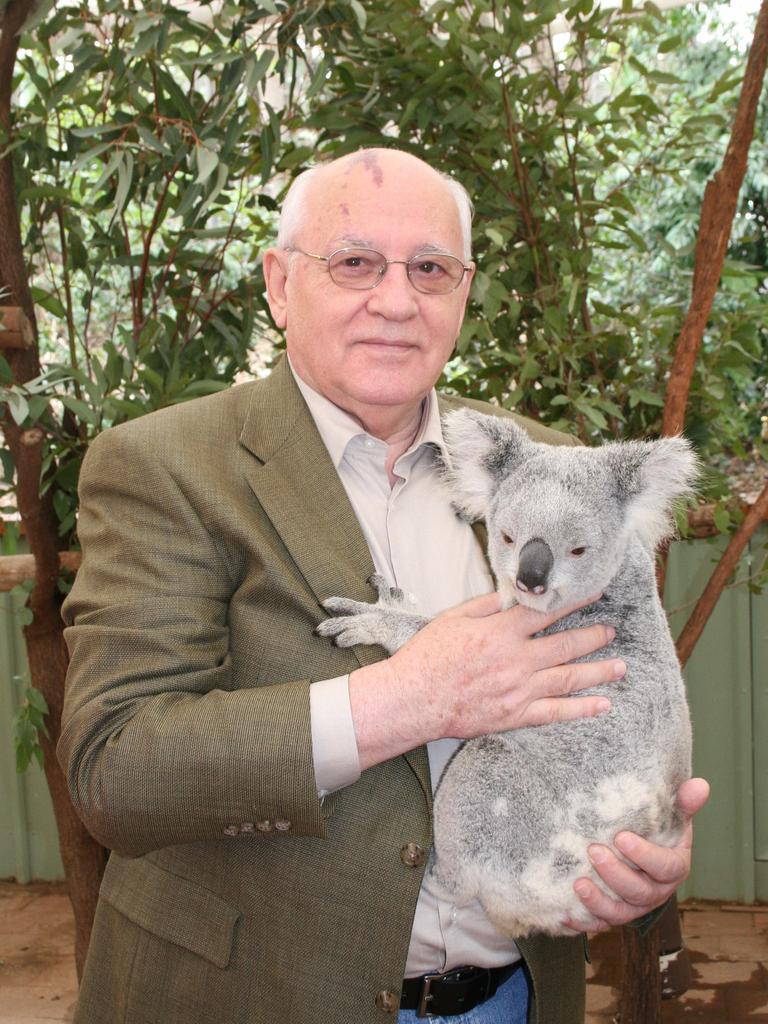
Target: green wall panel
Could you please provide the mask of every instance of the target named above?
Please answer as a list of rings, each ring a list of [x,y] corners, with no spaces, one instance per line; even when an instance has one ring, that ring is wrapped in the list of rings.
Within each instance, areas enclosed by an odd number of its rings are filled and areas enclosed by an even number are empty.
[[[765,593],[752,599],[752,663],[753,709],[754,783],[754,820],[756,871],[756,895],[759,900],[768,901],[768,586]],[[765,565],[768,554],[768,529],[764,529],[759,537],[754,540],[751,549],[753,574]]]
[[[694,773],[708,778],[713,792],[706,807],[697,818],[692,874],[681,895],[751,902],[754,898],[754,840],[751,671],[752,653],[750,594],[747,586],[737,586],[724,592],[691,657],[684,673],[694,727]],[[667,580],[666,601],[673,633],[679,633],[725,545],[721,539],[711,542],[673,544]],[[738,578],[748,574],[747,564],[740,564]]]
[[[58,846],[58,838],[51,802],[43,772],[35,763],[21,776],[16,771],[12,735],[13,714],[21,701],[27,677],[27,668],[23,637],[15,613],[15,600],[9,593],[0,593],[0,759],[0,878],[12,878],[24,883],[33,879],[58,880],[64,877]]]

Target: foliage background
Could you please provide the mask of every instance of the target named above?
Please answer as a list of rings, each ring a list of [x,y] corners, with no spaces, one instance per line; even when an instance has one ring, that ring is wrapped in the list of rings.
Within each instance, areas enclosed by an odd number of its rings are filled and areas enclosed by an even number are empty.
[[[16,545],[16,500],[33,556],[36,586],[20,595],[31,683],[15,724],[20,767],[41,749],[76,919],[76,960],[82,970],[105,855],[73,812],[55,755],[67,662],[59,605],[68,582],[60,573],[60,549],[76,548],[76,483],[82,458],[94,434],[122,420],[228,386],[244,374],[263,372],[279,345],[264,303],[258,262],[273,232],[277,204],[291,177],[309,162],[369,144],[396,144],[459,176],[476,199],[475,251],[479,266],[469,316],[444,386],[494,399],[591,441],[658,431],[671,350],[686,307],[700,194],[719,159],[733,115],[750,29],[730,31],[730,4],[714,3],[661,13],[651,0],[601,10],[590,0],[449,0],[263,0],[259,2],[131,0],[0,0],[0,288],[36,322],[38,346],[0,356],[0,401],[4,401],[4,550]],[[693,386],[689,430],[709,465],[761,452],[760,419],[766,410],[766,111],[762,107],[733,243]],[[728,481],[712,475],[719,527],[729,525]],[[627,1007],[638,1007],[637,994],[658,989],[647,981],[627,985]],[[16,230],[17,204],[23,227],[23,254]]]
[[[589,0],[458,4],[363,0],[182,4],[71,0],[40,5],[25,29],[17,72],[13,153],[40,332],[44,377],[21,387],[0,359],[4,398],[16,422],[41,425],[47,437],[42,486],[53,495],[63,547],[75,545],[76,479],[89,438],[107,425],[224,387],[248,372],[261,372],[279,343],[263,299],[259,260],[274,228],[276,204],[292,176],[312,161],[370,144],[401,145],[461,179],[476,200],[475,257],[479,264],[468,320],[443,383],[461,392],[493,399],[591,441],[658,432],[667,367],[688,300],[697,218],[703,189],[724,149],[750,34],[729,24],[728,4],[694,4],[661,13],[652,3],[601,10]],[[688,431],[711,465],[759,448],[761,416],[768,413],[768,224],[768,114],[763,103],[729,258],[693,387]],[[8,499],[13,493],[13,465],[6,451],[3,459]],[[707,486],[725,499],[728,483],[714,473]]]

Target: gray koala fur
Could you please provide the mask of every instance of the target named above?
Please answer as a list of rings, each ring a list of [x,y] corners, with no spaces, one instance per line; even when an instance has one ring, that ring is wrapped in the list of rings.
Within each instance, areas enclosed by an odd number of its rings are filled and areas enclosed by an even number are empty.
[[[541,611],[556,610],[602,592],[602,598],[556,622],[546,633],[599,623],[615,627],[615,640],[585,661],[620,655],[628,666],[623,681],[583,692],[610,695],[612,710],[598,717],[486,735],[464,742],[446,767],[435,794],[433,853],[426,882],[434,891],[460,905],[478,898],[496,927],[514,937],[537,931],[573,935],[565,919],[590,927],[596,923],[572,890],[575,879],[587,875],[606,888],[592,869],[586,850],[593,841],[610,846],[616,833],[627,828],[663,845],[675,845],[684,824],[674,802],[678,785],[690,776],[690,723],[681,674],[666,619],[655,589],[654,550],[671,529],[670,511],[673,500],[690,488],[696,474],[696,459],[683,438],[609,444],[597,449],[536,444],[513,422],[462,409],[445,417],[446,479],[458,511],[469,520],[484,519],[488,530],[488,555],[505,608],[518,602]],[[317,630],[339,644],[378,643],[392,654],[429,621],[405,611],[401,593],[378,578],[379,601],[374,606],[333,597],[324,607],[342,618],[327,619]]]

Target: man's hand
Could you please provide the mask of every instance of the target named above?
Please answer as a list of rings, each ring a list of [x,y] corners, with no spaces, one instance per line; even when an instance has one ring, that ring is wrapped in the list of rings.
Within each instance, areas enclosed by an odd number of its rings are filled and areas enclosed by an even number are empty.
[[[614,630],[598,624],[539,637],[534,635],[577,608],[595,602],[597,595],[582,603],[551,613],[536,612],[519,605],[502,611],[499,594],[491,593],[464,603],[433,619],[391,657],[350,674],[350,698],[361,770],[427,742],[445,737],[464,739],[500,731],[600,714],[610,708],[609,696],[569,696],[578,691],[622,678],[626,664],[617,658],[573,664],[576,659],[595,652],[612,640]]]
[[[620,832],[614,841],[616,847],[632,864],[626,864],[604,845],[590,846],[589,853],[595,869],[605,883],[619,898],[615,899],[607,895],[592,881],[586,878],[577,879],[573,887],[583,903],[601,924],[598,928],[590,926],[589,931],[604,930],[612,926],[626,924],[644,915],[664,903],[689,875],[691,864],[692,826],[691,819],[707,801],[709,794],[709,784],[702,778],[693,778],[682,784],[677,793],[677,802],[688,820],[684,834],[677,846],[669,848],[656,845],[631,832]],[[569,921],[567,925],[581,931],[588,929]]]

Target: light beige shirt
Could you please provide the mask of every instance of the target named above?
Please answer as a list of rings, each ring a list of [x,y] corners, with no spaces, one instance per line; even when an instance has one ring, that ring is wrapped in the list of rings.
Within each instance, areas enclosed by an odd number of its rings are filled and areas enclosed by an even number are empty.
[[[355,419],[318,393],[294,374],[360,523],[377,571],[391,584],[403,589],[413,610],[429,616],[493,589],[493,580],[479,544],[470,526],[457,517],[436,474],[437,454],[444,446],[435,391],[427,397],[421,423],[413,444],[395,463],[396,482],[391,488],[385,466],[387,443],[368,435]],[[477,902],[459,907],[437,897],[423,885],[417,905],[406,968],[406,977],[463,965],[502,966],[520,958],[515,943],[497,932]],[[347,676],[313,683],[310,689],[313,753],[317,784],[322,795],[355,782],[361,773],[350,706]],[[442,738],[427,745],[433,789],[459,741]]]

